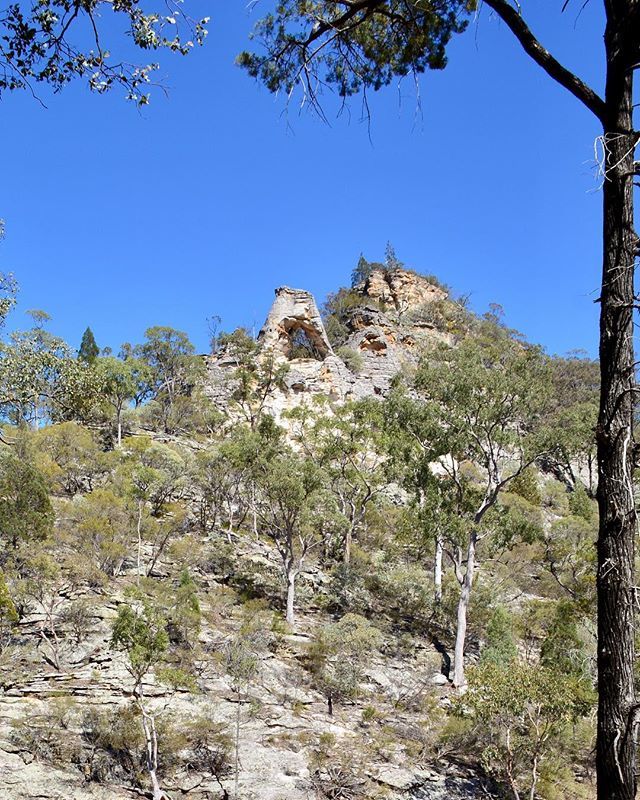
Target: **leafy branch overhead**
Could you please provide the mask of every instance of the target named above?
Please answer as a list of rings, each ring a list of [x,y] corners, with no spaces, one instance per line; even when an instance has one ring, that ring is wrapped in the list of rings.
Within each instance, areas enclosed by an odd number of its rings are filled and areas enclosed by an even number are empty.
[[[57,92],[76,77],[86,79],[90,88],[101,94],[115,87],[122,87],[127,98],[139,105],[147,105],[149,97],[146,87],[151,83],[151,73],[159,68],[157,63],[140,64],[112,54],[111,47],[119,35],[113,33],[113,22],[125,25],[127,35],[135,47],[144,51],[166,50],[185,55],[196,45],[202,45],[206,36],[209,18],[193,19],[183,11],[181,0],[165,0],[163,9],[145,12],[135,0],[82,0],[38,0],[32,4],[15,2],[0,11],[0,98],[5,91],[27,89],[34,93],[36,84],[47,83]],[[114,14],[119,19],[112,21],[106,18]],[[132,49],[125,42],[124,51]]]
[[[273,92],[284,90],[289,96],[299,85],[305,98],[316,110],[321,111],[318,99],[324,87],[335,89],[343,99],[367,89],[378,90],[396,78],[420,74],[429,69],[442,69],[447,65],[446,47],[454,35],[464,31],[477,5],[475,0],[317,0],[284,0],[256,24],[253,37],[259,44],[259,52],[244,51],[238,57],[238,63]],[[555,80],[577,97],[601,120],[604,114],[604,102],[591,88],[557,61],[536,38],[521,15],[519,7],[504,0],[486,0],[487,5],[503,20],[529,55]]]

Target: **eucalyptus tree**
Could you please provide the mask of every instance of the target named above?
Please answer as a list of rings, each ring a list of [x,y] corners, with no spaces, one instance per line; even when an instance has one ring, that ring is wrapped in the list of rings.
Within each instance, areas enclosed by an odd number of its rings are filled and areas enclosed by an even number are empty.
[[[149,368],[142,360],[132,357],[123,360],[108,355],[97,360],[96,366],[101,397],[115,412],[117,446],[120,447],[122,443],[122,414],[128,406],[140,393],[145,391],[145,387],[149,382]]]
[[[200,358],[194,354],[194,347],[186,333],[167,326],[155,326],[145,330],[145,341],[133,349],[132,354],[147,365],[148,392],[157,405],[160,415],[160,422],[166,432],[170,432],[172,412],[180,399],[191,395],[201,375],[203,364]]]
[[[162,788],[158,776],[158,736],[156,726],[156,714],[148,702],[144,693],[144,681],[149,674],[163,665],[166,659],[169,643],[166,620],[161,613],[148,602],[144,602],[136,606],[126,603],[120,605],[112,627],[111,647],[124,653],[126,657],[126,667],[133,681],[132,691],[134,702],[140,714],[145,740],[146,757],[145,761],[152,788],[153,800],[171,800]]]
[[[245,328],[239,328],[231,333],[223,333],[218,336],[218,345],[228,358],[232,359],[236,367],[230,380],[230,400],[232,405],[250,426],[255,431],[264,418],[269,401],[276,391],[284,388],[284,380],[289,368],[288,363],[277,360],[271,351],[264,351],[259,344]]]
[[[336,529],[341,535],[339,544],[344,564],[350,564],[353,541],[364,528],[367,511],[386,486],[384,432],[380,422],[381,418],[379,404],[375,401],[362,401],[333,408],[331,414],[327,414],[325,409],[320,409],[317,413],[306,407],[300,407],[291,413],[295,438],[305,454],[321,467],[326,473],[328,488],[335,498],[338,510],[345,523]]]
[[[259,531],[272,540],[280,556],[286,596],[286,620],[289,625],[295,624],[296,582],[313,550],[321,545],[333,520],[332,499],[324,487],[325,477],[319,467],[310,460],[299,457],[283,448],[283,452],[269,460],[257,474],[257,496],[256,511]]]
[[[44,324],[49,317],[42,312],[31,312],[35,314],[33,327],[29,330],[12,332],[7,341],[0,344],[0,406],[5,417],[15,424],[29,424],[36,430],[43,422],[73,419],[83,419],[89,415],[97,399],[98,385],[95,372],[90,365],[73,357],[72,351],[65,341],[46,330]]]
[[[34,463],[30,453],[19,437],[16,449],[3,448],[0,454],[0,541],[3,545],[0,555],[0,564],[4,564],[8,557],[23,543],[30,547],[37,541],[46,539],[53,532],[54,514],[46,482]]]
[[[640,136],[634,125],[633,79],[640,64],[640,3],[636,0],[605,0],[603,97],[557,59],[532,32],[519,3],[508,0],[485,0],[487,6],[500,18],[524,51],[550,79],[559,84],[589,111],[603,132],[598,138],[603,201],[603,256],[600,303],[600,395],[597,425],[598,501],[600,513],[598,544],[598,643],[599,701],[597,747],[598,797],[602,800],[630,800],[636,793],[635,761],[637,716],[634,676],[635,540],[637,523],[632,480],[635,446],[633,441],[635,380],[633,330],[633,313],[637,303],[633,282],[639,240],[634,228],[634,180],[640,171],[635,155]],[[432,4],[417,0],[283,0],[257,24],[255,35],[261,46],[260,53],[241,53],[238,62],[273,91],[283,90],[289,95],[300,85],[307,100],[322,113],[318,95],[324,86],[335,88],[343,99],[361,90],[380,89],[396,79],[446,66],[446,46],[454,35],[463,31],[477,8],[476,0],[444,0]]]
[[[427,524],[435,528],[440,546],[450,558],[459,587],[455,643],[454,686],[465,686],[464,656],[469,604],[477,568],[478,545],[486,538],[500,536],[507,542],[526,522],[499,507],[499,499],[509,483],[535,461],[548,446],[545,428],[550,386],[547,360],[538,349],[514,338],[509,331],[487,320],[457,347],[440,346],[425,356],[414,378],[414,398],[390,404],[391,416],[399,431],[405,434],[404,459],[414,451],[413,480],[420,497]]]
[[[594,497],[597,485],[596,464],[596,438],[595,433],[598,414],[599,378],[599,367],[597,361],[582,357],[580,353],[573,353],[565,357],[553,357],[550,362],[553,390],[553,408],[550,413],[556,434],[557,449],[548,463],[555,475],[573,491],[584,483],[590,496]]]
[[[91,90],[101,94],[120,86],[127,98],[140,106],[148,104],[152,73],[159,68],[157,63],[132,63],[130,59],[131,43],[138,49],[146,53],[163,50],[187,55],[196,44],[201,45],[206,37],[208,18],[197,20],[190,18],[177,0],[158,5],[157,9],[143,8],[136,2],[114,3],[104,0],[91,0],[85,3],[70,3],[65,0],[42,0],[37,3],[16,2],[6,3],[0,10],[0,97],[7,91],[26,90],[36,97],[37,84],[46,84],[56,93],[73,80],[79,78],[86,80]]]

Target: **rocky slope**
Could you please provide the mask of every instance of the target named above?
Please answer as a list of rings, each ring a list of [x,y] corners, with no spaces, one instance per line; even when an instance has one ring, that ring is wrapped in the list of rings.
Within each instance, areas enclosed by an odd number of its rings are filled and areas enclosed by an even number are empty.
[[[232,735],[240,701],[239,797],[249,800],[309,800],[313,798],[350,797],[428,800],[468,800],[478,796],[484,781],[452,763],[434,761],[433,736],[452,691],[442,673],[441,658],[429,641],[416,636],[402,651],[391,636],[385,649],[368,665],[359,699],[335,706],[334,715],[328,716],[325,698],[311,687],[303,665],[313,634],[326,618],[311,601],[293,632],[268,632],[271,616],[255,604],[251,615],[265,618],[267,645],[260,654],[257,674],[239,696],[216,655],[239,633],[248,613],[237,595],[210,565],[210,554],[223,545],[214,535],[190,563],[201,587],[203,621],[194,662],[198,679],[190,691],[172,692],[156,680],[146,681],[144,691],[161,718],[188,725],[198,717],[214,721]],[[109,772],[96,782],[104,756],[87,735],[87,715],[93,712],[108,715],[131,704],[131,679],[123,658],[108,645],[117,608],[135,582],[133,563],[108,591],[69,588],[61,598],[61,611],[79,599],[87,601],[90,612],[86,633],[78,643],[67,623],[59,624],[60,669],[52,667],[48,643],[41,636],[44,615],[34,612],[20,622],[21,645],[4,652],[0,716],[0,797],[10,800],[115,800],[152,795]],[[183,769],[163,784],[170,798],[201,800],[234,797],[234,776],[228,771],[221,781]],[[240,542],[235,554],[235,569],[260,580],[265,571],[278,569],[272,550],[260,542]],[[326,580],[320,571],[313,569],[307,579],[307,592]],[[169,575],[173,564],[167,558],[158,572]],[[345,786],[345,794],[331,794],[336,783]]]

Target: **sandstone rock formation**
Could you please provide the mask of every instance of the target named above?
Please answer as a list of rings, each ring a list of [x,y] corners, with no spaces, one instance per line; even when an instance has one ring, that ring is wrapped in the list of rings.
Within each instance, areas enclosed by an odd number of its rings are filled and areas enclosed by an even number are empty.
[[[296,333],[302,333],[306,338],[311,351],[320,361],[334,354],[326,333],[320,314],[313,296],[307,291],[283,286],[275,290],[276,298],[265,322],[258,336],[258,340],[265,349],[270,349],[288,359],[292,356]]]
[[[272,390],[264,408],[278,420],[284,412],[322,395],[337,404],[370,396],[385,396],[393,378],[404,366],[416,363],[421,348],[435,341],[450,340],[430,319],[429,309],[437,302],[447,301],[447,292],[428,279],[408,270],[395,269],[390,271],[375,270],[366,281],[353,288],[363,301],[351,309],[346,320],[348,335],[339,352],[334,351],[313,296],[307,291],[284,286],[276,289],[274,302],[258,337],[263,353],[289,364],[283,389]],[[217,405],[226,409],[236,361],[223,351],[209,358],[207,392]],[[361,366],[349,368],[338,352],[356,354]]]
[[[395,308],[399,313],[439,300],[447,299],[447,292],[427,279],[409,270],[397,268],[392,270],[374,270],[365,282],[355,288],[365,296],[386,306]]]

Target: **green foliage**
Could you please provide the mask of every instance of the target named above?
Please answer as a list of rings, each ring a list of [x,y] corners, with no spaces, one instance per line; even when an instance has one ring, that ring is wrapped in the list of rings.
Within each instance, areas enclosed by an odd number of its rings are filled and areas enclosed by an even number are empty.
[[[198,595],[198,586],[189,572],[186,568],[180,575],[177,589],[174,596],[174,601],[170,608],[168,618],[168,635],[172,644],[180,644],[192,649],[197,641],[201,623],[201,610]]]
[[[344,344],[350,333],[348,321],[352,312],[363,304],[363,296],[352,289],[342,288],[336,292],[329,294],[321,309],[323,321],[328,338],[334,348],[339,347]],[[371,264],[372,268],[376,266]]]
[[[362,671],[370,657],[381,644],[382,638],[380,631],[363,617],[349,613],[342,617],[338,622],[328,625],[321,629],[309,651],[308,658],[315,685],[327,698],[330,714],[333,710],[333,703],[356,697],[363,677]]]
[[[138,405],[145,399],[150,391],[152,379],[151,368],[141,359],[131,356],[123,360],[108,355],[99,359],[96,364],[96,370],[100,387],[100,400],[114,411],[117,430],[117,440],[120,445],[122,438],[122,418],[123,412],[133,400]]]
[[[82,722],[82,731],[84,739],[93,747],[94,754],[89,765],[88,776],[90,780],[100,783],[104,783],[119,779],[129,780],[140,786],[145,767],[144,737],[140,721],[140,711],[135,705],[131,704],[114,710],[103,710],[91,707],[85,712]]]
[[[344,362],[350,371],[357,374],[361,372],[364,366],[364,358],[360,352],[346,346],[341,346],[336,349],[336,353]]]
[[[542,504],[542,498],[535,470],[531,466],[524,470],[512,480],[509,486],[509,491],[521,497],[532,505],[538,507]]]
[[[90,431],[74,422],[64,422],[39,430],[35,437],[34,442],[41,454],[40,467],[47,476],[54,490],[61,491],[73,495],[80,491],[92,489],[96,480],[107,472],[111,465],[109,456],[103,452]]]
[[[556,472],[571,489],[580,484],[576,474],[576,467],[588,473],[588,490],[590,494],[594,493],[596,449],[595,432],[599,400],[599,367],[596,361],[576,356],[567,358],[554,357],[550,362],[553,387],[552,406],[549,413],[549,426],[554,447],[549,459],[556,468]]]
[[[284,388],[284,380],[289,368],[288,364],[278,362],[271,353],[262,354],[259,358],[260,346],[245,328],[239,328],[229,334],[222,334],[218,337],[219,345],[236,363],[236,369],[230,380],[230,399],[233,404],[242,414],[252,430],[256,430],[264,417],[265,405],[276,390]]]
[[[273,92],[282,90],[289,94],[301,79],[304,83],[311,101],[316,101],[317,86],[326,85],[335,88],[340,96],[345,97],[364,89],[379,89],[399,77],[423,72],[427,69],[442,69],[446,63],[445,48],[453,34],[460,32],[466,27],[465,15],[472,9],[471,5],[454,0],[435,10],[430,7],[409,7],[397,0],[350,9],[330,0],[315,0],[311,3],[300,0],[287,0],[277,7],[275,14],[270,13],[257,23],[254,35],[262,46],[263,54],[243,52],[238,57],[238,63]]]
[[[556,603],[555,612],[541,647],[540,660],[542,665],[561,674],[581,677],[588,673],[588,660],[585,645],[578,632],[579,610],[574,603],[565,600]]]
[[[542,561],[543,566],[549,571],[557,586],[579,603],[584,611],[592,610],[595,597],[595,573],[596,553],[595,546],[596,532],[594,526],[580,517],[568,516],[554,521],[544,540],[544,553]]]
[[[75,644],[80,645],[87,638],[91,628],[93,618],[92,615],[90,601],[80,599],[75,601],[65,608],[60,615],[62,623],[70,629],[74,640]]]
[[[396,254],[395,249],[391,242],[387,241],[385,248],[385,270],[390,271],[397,269],[403,269],[405,265],[398,258]]]
[[[145,363],[148,369],[149,391],[156,404],[158,415],[158,421],[166,432],[172,432],[176,427],[173,417],[177,405],[192,394],[204,367],[202,360],[194,355],[194,348],[186,333],[166,326],[155,326],[145,330],[145,342],[134,349],[133,355]]]
[[[351,276],[351,288],[355,287],[366,282],[373,272],[377,270],[385,270],[385,264],[374,262],[370,262],[365,259],[364,255],[360,254],[356,267],[353,270]]]
[[[41,762],[65,767],[81,759],[81,744],[71,731],[76,714],[72,697],[61,697],[47,703],[46,713],[30,713],[23,718],[13,722],[10,738],[13,745],[21,751],[29,753],[34,758]]]
[[[118,613],[112,627],[111,646],[115,649],[125,652],[128,659],[128,668],[134,679],[137,688],[145,675],[164,659],[169,643],[166,621],[159,610],[154,608],[148,602],[144,602],[137,609],[125,602],[118,607]]]
[[[85,78],[93,91],[102,94],[117,86],[124,91],[126,98],[141,106],[149,102],[148,87],[157,64],[131,64],[126,54],[129,49],[124,36],[114,33],[115,29],[126,31],[135,46],[145,52],[161,49],[186,55],[196,43],[201,45],[206,37],[208,17],[198,21],[184,15],[167,16],[167,9],[162,7],[155,11],[144,10],[136,4],[112,5],[101,0],[87,7],[72,9],[62,0],[44,0],[31,8],[18,3],[7,6],[0,22],[0,59],[4,67],[0,79],[0,97],[6,91],[28,89],[33,93],[35,84],[46,83],[55,93],[75,78]],[[84,34],[87,29],[93,30],[89,45]],[[112,22],[106,22],[104,18],[113,15],[118,18]],[[121,56],[112,57],[111,52],[119,49]]]
[[[6,547],[15,549],[21,542],[28,544],[48,538],[53,529],[54,515],[45,481],[42,475],[32,462],[26,449],[20,446],[17,452],[4,449],[0,454],[0,538]],[[5,559],[0,556],[0,563]]]
[[[207,716],[187,720],[185,735],[188,745],[187,757],[184,762],[187,769],[199,772],[207,773],[219,781],[231,772],[231,764],[232,740],[226,731],[224,725],[213,721]]]
[[[96,392],[98,388],[93,371],[86,364],[74,358],[71,350],[63,340],[49,333],[44,327],[44,321],[37,318],[34,327],[26,331],[13,331],[8,341],[0,344],[0,405],[6,418],[17,424],[25,422],[37,428],[42,421],[48,419],[65,419],[72,415],[82,417],[88,414],[95,401]]]
[[[95,363],[100,351],[91,328],[87,327],[83,334],[78,354],[78,359],[91,365]]]
[[[503,667],[507,667],[513,663],[517,657],[517,649],[513,632],[513,623],[510,613],[502,606],[497,606],[494,610],[487,627],[486,636],[486,641],[481,653],[481,665],[492,664]]]
[[[0,653],[5,649],[11,640],[12,632],[15,625],[18,621],[19,617],[4,576],[0,571]]]
[[[1,272],[0,275],[0,327],[4,326],[7,317],[11,311],[15,307],[18,290],[18,284],[13,274]],[[0,219],[0,241],[4,237],[5,227],[3,219]]]
[[[129,546],[133,534],[132,521],[125,505],[125,500],[109,488],[102,488],[78,499],[69,507],[65,529],[68,534],[68,543],[99,570],[112,577],[119,575],[129,550]]]
[[[468,717],[474,739],[472,745],[477,751],[486,770],[514,793],[536,795],[541,772],[552,764],[553,759],[570,745],[572,724],[589,712],[593,700],[590,690],[581,682],[556,670],[514,662],[507,670],[494,663],[488,663],[470,671],[468,690],[457,702],[456,711]]]
[[[168,504],[180,497],[184,489],[186,481],[186,465],[183,457],[177,448],[157,442],[146,436],[137,436],[125,439],[123,443],[124,460],[115,478],[121,483],[122,492],[134,500],[149,504],[150,513],[155,516],[161,516],[167,509]]]
[[[569,495],[568,501],[569,505],[569,510],[572,515],[583,520],[588,523],[594,520],[595,514],[594,503],[588,495],[585,489],[581,484],[577,484],[574,490]]]

